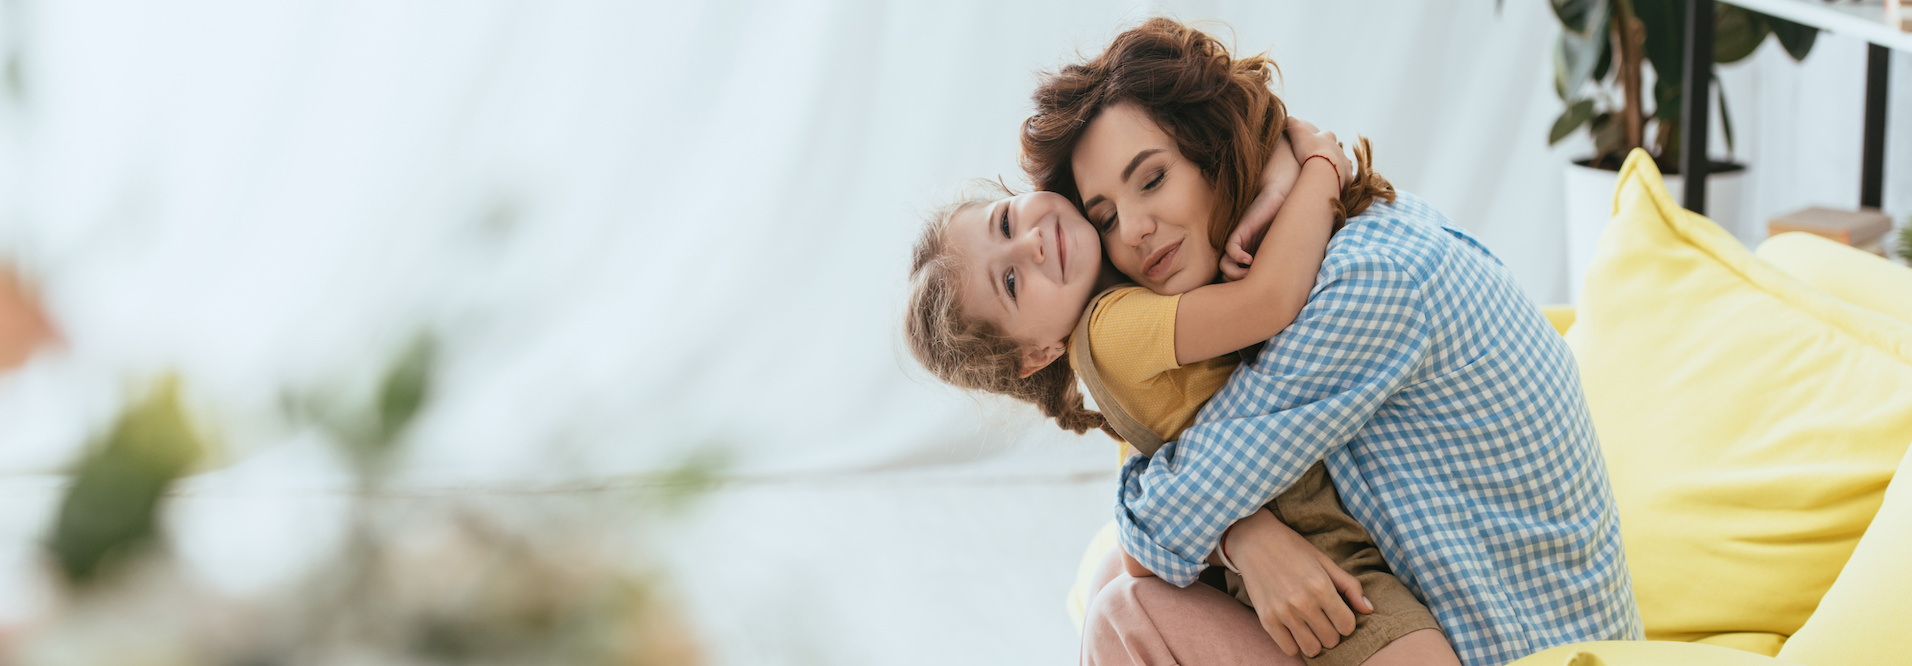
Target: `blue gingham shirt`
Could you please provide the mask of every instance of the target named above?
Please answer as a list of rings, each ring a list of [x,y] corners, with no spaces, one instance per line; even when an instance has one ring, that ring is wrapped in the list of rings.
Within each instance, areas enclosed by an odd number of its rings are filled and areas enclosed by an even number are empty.
[[[1574,361],[1562,340],[1487,249],[1417,197],[1404,194],[1392,205],[1380,201],[1334,236],[1309,301],[1291,326],[1273,338],[1254,363],[1242,365],[1199,414],[1197,423],[1151,457],[1134,456],[1123,465],[1117,517],[1125,550],[1164,579],[1184,587],[1194,581],[1225,528],[1288,489],[1313,463],[1324,459],[1349,513],[1369,530],[1397,577],[1429,605],[1465,665],[1500,665],[1552,646],[1591,640],[1641,639],[1643,633],[1625,562],[1616,509]]]

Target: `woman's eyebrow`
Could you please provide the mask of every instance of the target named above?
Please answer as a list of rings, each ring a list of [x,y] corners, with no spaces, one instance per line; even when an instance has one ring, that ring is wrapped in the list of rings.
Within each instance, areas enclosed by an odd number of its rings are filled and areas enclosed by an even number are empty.
[[[1126,183],[1139,164],[1148,157],[1156,153],[1162,152],[1161,148],[1145,149],[1137,153],[1131,161],[1121,173],[1121,181]]]
[[[1152,148],[1140,151],[1136,154],[1120,174],[1121,182],[1126,183],[1142,162],[1150,156],[1164,151],[1160,148]],[[1099,195],[1086,201],[1081,205],[1085,212],[1092,209],[1106,199],[1106,196]]]

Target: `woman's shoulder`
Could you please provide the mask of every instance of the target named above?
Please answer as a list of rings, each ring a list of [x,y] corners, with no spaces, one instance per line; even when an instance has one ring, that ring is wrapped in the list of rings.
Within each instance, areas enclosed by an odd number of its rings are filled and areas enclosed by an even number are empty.
[[[1458,249],[1469,248],[1486,254],[1486,248],[1463,230],[1456,228],[1446,216],[1420,197],[1406,192],[1399,192],[1395,201],[1376,200],[1365,212],[1349,219],[1344,227],[1332,238],[1323,267],[1323,278],[1329,278],[1352,274],[1397,273],[1418,283],[1433,278]]]

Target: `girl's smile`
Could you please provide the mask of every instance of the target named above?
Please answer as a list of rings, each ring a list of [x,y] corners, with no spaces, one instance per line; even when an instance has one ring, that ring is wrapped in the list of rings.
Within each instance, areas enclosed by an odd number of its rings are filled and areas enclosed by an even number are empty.
[[[962,305],[969,315],[994,323],[1004,334],[1033,350],[1024,367],[1032,372],[1060,356],[1099,280],[1101,243],[1095,230],[1065,197],[1052,192],[1031,192],[962,211],[950,224],[956,250],[963,258]],[[1071,261],[1087,257],[1093,261]]]

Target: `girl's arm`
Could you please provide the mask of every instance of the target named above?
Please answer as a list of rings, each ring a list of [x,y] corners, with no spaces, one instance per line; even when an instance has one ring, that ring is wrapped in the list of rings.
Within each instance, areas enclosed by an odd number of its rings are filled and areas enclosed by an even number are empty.
[[[1285,329],[1302,310],[1322,262],[1332,228],[1333,204],[1341,189],[1340,175],[1353,168],[1329,132],[1320,132],[1308,122],[1290,118],[1287,134],[1303,164],[1300,177],[1255,253],[1257,259],[1244,279],[1199,287],[1181,296],[1176,313],[1175,336],[1176,363],[1184,365],[1230,353],[1268,339]],[[1308,159],[1319,154],[1328,159]]]
[[[1258,246],[1286,199],[1293,189],[1300,173],[1300,163],[1284,131],[1279,137],[1262,172],[1261,191],[1251,203],[1225,244],[1220,262],[1220,270],[1225,281],[1239,280],[1247,276],[1252,260],[1252,253]]]

